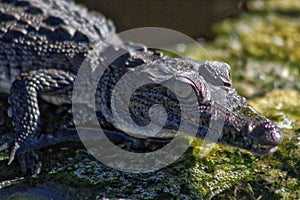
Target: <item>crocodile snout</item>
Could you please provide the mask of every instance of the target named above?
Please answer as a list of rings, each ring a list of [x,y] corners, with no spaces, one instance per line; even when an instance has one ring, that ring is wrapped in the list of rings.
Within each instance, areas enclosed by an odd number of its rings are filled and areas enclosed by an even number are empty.
[[[272,122],[268,119],[266,119],[263,123],[259,124],[254,127],[253,128],[251,132],[249,132],[249,137],[254,140],[257,144],[269,146],[277,146],[282,143],[283,139],[283,134],[280,129],[279,127],[278,127]]]

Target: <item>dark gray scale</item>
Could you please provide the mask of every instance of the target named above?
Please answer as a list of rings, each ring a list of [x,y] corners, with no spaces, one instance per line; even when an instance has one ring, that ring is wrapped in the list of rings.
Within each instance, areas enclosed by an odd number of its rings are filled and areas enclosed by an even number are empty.
[[[15,5],[17,7],[26,7],[30,6],[30,3],[27,1],[17,1]]]
[[[45,35],[49,40],[50,37],[51,41],[53,36],[54,30],[54,28],[52,27],[47,26],[43,25],[38,29],[38,32],[37,33],[41,35]]]
[[[77,30],[75,33],[73,38],[71,39],[76,42],[81,42],[86,43],[90,42],[89,38],[81,31]]]
[[[31,6],[27,8],[24,12],[28,14],[35,15],[40,15],[44,14],[43,10],[41,8],[33,6]]]
[[[2,39],[6,42],[13,42],[13,41],[15,38],[24,37],[26,34],[25,30],[24,32],[17,29],[12,28],[6,32],[2,37]]]
[[[58,17],[54,16],[49,16],[44,20],[43,21],[44,23],[49,26],[56,26],[60,25],[65,24],[64,20]]]
[[[72,39],[74,35],[75,30],[71,28],[66,26],[61,25],[54,31],[54,35],[56,36],[56,41],[68,41],[72,40]]]
[[[0,16],[0,23],[5,22],[17,20],[17,18],[15,14],[9,13],[1,13]]]

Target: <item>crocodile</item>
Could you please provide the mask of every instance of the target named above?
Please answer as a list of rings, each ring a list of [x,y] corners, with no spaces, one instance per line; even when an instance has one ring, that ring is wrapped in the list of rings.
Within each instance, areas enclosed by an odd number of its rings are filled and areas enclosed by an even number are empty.
[[[123,51],[122,55],[110,63],[108,67],[100,78],[96,88],[95,97],[98,123],[106,130],[105,134],[113,140],[130,141],[138,148],[150,148],[156,144],[163,145],[170,141],[179,128],[181,121],[181,112],[179,101],[183,100],[187,105],[194,100],[199,106],[191,111],[191,117],[198,113],[198,118],[185,120],[190,124],[197,127],[195,137],[204,139],[210,129],[209,124],[213,118],[219,118],[213,112],[212,105],[217,105],[218,111],[224,114],[223,125],[218,133],[217,143],[233,146],[259,154],[267,154],[276,151],[278,146],[283,140],[283,134],[278,126],[257,111],[248,103],[246,99],[238,94],[232,85],[229,65],[225,63],[216,61],[200,61],[184,58],[171,58],[158,51],[143,46],[125,42],[121,40],[117,42],[105,40],[116,33],[114,23],[99,13],[89,11],[83,6],[67,0],[1,0],[0,5],[0,92],[8,94],[9,103],[8,114],[11,118],[16,133],[13,138],[0,146],[0,152],[11,148],[11,152],[8,164],[17,156],[23,172],[39,173],[41,168],[40,158],[35,150],[64,141],[72,141],[78,139],[76,130],[67,127],[63,124],[56,134],[41,134],[40,113],[39,103],[42,99],[48,102],[59,106],[63,104],[70,105],[72,101],[72,93],[77,74],[83,62],[87,59],[100,65],[106,62],[109,55]],[[136,124],[142,127],[147,125],[160,112],[154,112],[150,118],[149,109],[154,105],[162,105],[165,109],[167,117],[162,133],[157,135],[151,134],[142,138],[133,136],[130,132],[135,132],[132,127],[123,122],[122,128],[115,126],[111,119],[112,115],[111,97],[114,88],[123,75],[129,72],[143,75],[156,82],[138,88],[131,97],[131,102],[129,106],[130,116]],[[218,101],[213,100],[209,95],[214,92],[209,88],[215,88],[225,98]],[[189,131],[185,129],[180,134],[190,135]],[[165,81],[169,83],[171,90],[164,86]],[[101,42],[105,43],[104,48],[98,48]],[[132,84],[133,79],[124,86]],[[212,83],[207,80],[216,81]],[[97,55],[92,54],[96,51]]]

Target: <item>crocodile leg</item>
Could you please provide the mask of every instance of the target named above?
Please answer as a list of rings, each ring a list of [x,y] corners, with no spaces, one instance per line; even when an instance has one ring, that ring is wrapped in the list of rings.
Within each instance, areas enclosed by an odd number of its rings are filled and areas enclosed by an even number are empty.
[[[127,147],[134,151],[153,151],[164,146],[169,143],[171,139],[155,138],[137,138],[129,135],[119,130],[115,130],[103,129],[103,135],[97,135],[98,139],[107,138],[111,141],[116,145],[123,144],[127,144]],[[81,135],[80,138],[75,128],[68,128],[65,126],[61,126],[56,133],[56,138],[51,135],[43,135],[37,143],[47,146],[53,145],[59,143],[67,141],[76,141],[74,142],[83,141],[91,141],[95,142],[94,134],[91,134],[91,132],[96,131],[99,133],[97,129],[95,130],[92,128],[86,128],[81,130]]]
[[[13,147],[8,164],[10,164],[14,159],[16,154],[27,152],[47,145],[40,144],[45,140],[38,141],[37,134],[39,132],[40,124],[40,115],[38,103],[38,96],[45,94],[53,94],[54,93],[58,96],[65,96],[63,97],[69,99],[71,98],[69,94],[72,89],[75,76],[67,72],[60,70],[40,70],[23,73],[16,78],[11,87],[9,100],[10,106],[8,113],[13,119],[13,125],[15,126],[16,134],[14,139],[4,144],[0,147],[0,151]],[[33,159],[38,157],[32,154]],[[24,161],[20,161],[21,165],[25,163]],[[25,168],[23,165],[21,169]]]

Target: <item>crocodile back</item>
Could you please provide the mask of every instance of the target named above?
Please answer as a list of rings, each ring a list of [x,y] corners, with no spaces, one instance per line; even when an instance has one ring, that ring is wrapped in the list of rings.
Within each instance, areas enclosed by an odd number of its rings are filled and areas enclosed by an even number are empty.
[[[38,0],[2,0],[0,3],[0,87],[8,87],[18,74],[25,71],[40,69],[60,69],[76,73],[80,65],[95,42],[102,40],[115,33],[115,28],[112,22],[100,14],[95,12],[90,12],[84,7],[67,0],[46,0],[42,1]]]

